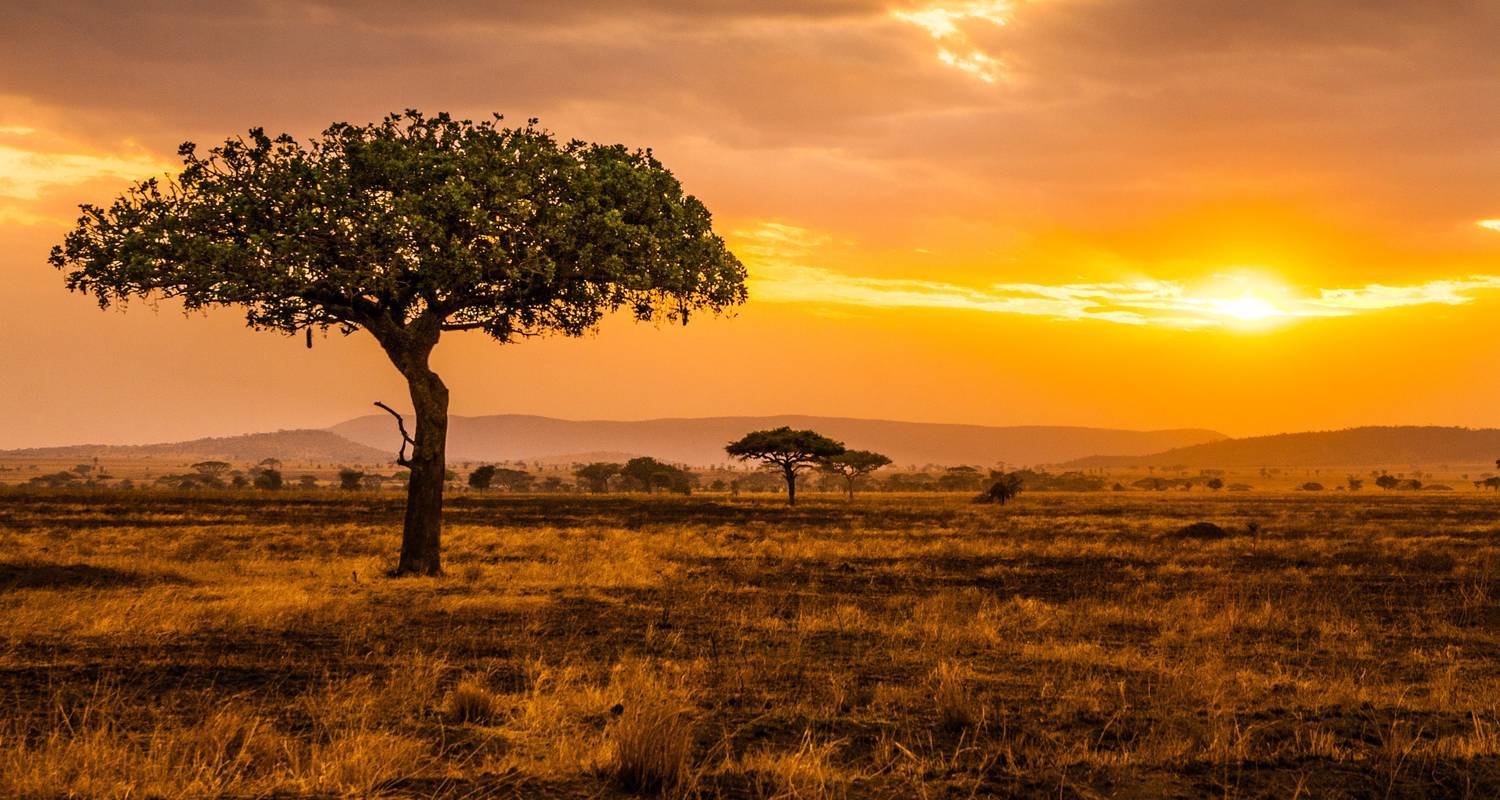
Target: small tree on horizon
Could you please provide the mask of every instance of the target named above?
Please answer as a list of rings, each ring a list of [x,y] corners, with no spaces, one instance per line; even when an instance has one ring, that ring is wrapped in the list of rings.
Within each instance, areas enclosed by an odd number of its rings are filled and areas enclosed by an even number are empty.
[[[848,499],[854,500],[854,485],[856,480],[891,464],[893,460],[882,454],[865,450],[847,450],[840,454],[826,458],[817,463],[817,469],[827,474],[839,476],[844,480]]]
[[[607,493],[609,489],[609,481],[620,474],[623,464],[607,462],[594,462],[578,468],[574,470],[574,477],[579,481],[592,493]]]
[[[103,308],[137,298],[179,300],[187,311],[223,306],[244,307],[248,326],[312,338],[312,329],[370,332],[405,380],[415,414],[413,433],[392,408],[401,435],[397,463],[410,470],[398,574],[439,575],[441,571],[441,523],[449,390],[430,365],[431,353],[445,332],[474,331],[502,343],[544,335],[579,336],[594,330],[605,315],[623,308],[638,320],[684,322],[696,311],[721,312],[745,301],[745,269],[713,231],[710,214],[649,151],[557,139],[531,121],[523,127],[502,128],[499,116],[478,123],[409,110],[368,125],[336,123],[308,143],[256,128],[201,155],[191,142],[178,148],[184,169],[174,178],[143,180],[104,208],[85,204],[75,228],[51,254],[49,263],[65,272],[67,288],[92,294]]]
[[[475,490],[482,491],[489,489],[494,479],[496,473],[497,467],[493,465],[486,464],[479,467],[470,472],[467,479],[468,485]]]
[[[253,474],[253,484],[255,488],[266,490],[280,490],[284,484],[284,479],[280,469],[266,467],[257,469]]]
[[[686,470],[650,457],[637,457],[627,462],[619,471],[620,476],[642,487],[649,495],[659,488],[682,494],[690,494],[695,477]]]
[[[725,446],[726,453],[742,461],[754,460],[781,470],[787,487],[788,506],[796,505],[796,482],[797,474],[821,462],[846,452],[843,444],[811,430],[794,430],[787,426],[774,429],[753,432]]]
[[[347,467],[339,469],[338,475],[339,485],[342,490],[353,491],[360,489],[367,474],[362,471]]]
[[[227,462],[215,460],[207,460],[190,465],[194,470],[202,475],[214,478],[219,478],[231,470],[232,465]]]
[[[990,477],[993,482],[990,488],[976,498],[974,502],[983,503],[994,503],[1003,506],[1009,501],[1013,499],[1021,492],[1024,482],[1023,476],[1014,471],[1007,473],[1003,471],[995,471],[991,470]]]
[[[530,473],[524,470],[509,468],[496,468],[493,473],[493,483],[508,492],[525,492],[530,490],[536,478]]]

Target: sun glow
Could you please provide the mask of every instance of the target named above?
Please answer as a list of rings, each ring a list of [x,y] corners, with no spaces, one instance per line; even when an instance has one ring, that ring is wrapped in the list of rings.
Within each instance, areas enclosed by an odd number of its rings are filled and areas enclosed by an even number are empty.
[[[1256,322],[1284,316],[1287,314],[1266,298],[1247,293],[1236,298],[1228,299],[1214,299],[1209,301],[1209,307],[1216,312],[1240,321]]]
[[[1196,281],[1169,280],[1139,275],[1130,280],[1053,283],[998,282],[981,285],[966,285],[914,277],[879,277],[848,274],[818,265],[824,248],[835,240],[832,236],[781,223],[764,222],[732,233],[735,247],[751,268],[751,293],[758,301],[872,308],[925,308],[1039,317],[1063,321],[1089,320],[1135,326],[1156,326],[1192,330],[1210,329],[1259,331],[1305,320],[1344,318],[1415,306],[1462,306],[1500,292],[1500,275],[1468,274],[1413,283],[1389,284],[1373,283],[1340,287],[1300,286],[1283,282],[1272,270],[1260,267],[1233,267]]]

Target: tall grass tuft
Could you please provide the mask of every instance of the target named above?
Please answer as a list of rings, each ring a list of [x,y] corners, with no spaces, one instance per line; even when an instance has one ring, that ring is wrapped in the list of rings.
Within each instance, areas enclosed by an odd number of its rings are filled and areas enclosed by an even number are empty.
[[[486,687],[472,678],[467,678],[460,681],[454,689],[450,691],[445,699],[444,708],[446,715],[451,721],[462,723],[490,724],[499,719],[502,711],[499,699]]]
[[[625,693],[618,716],[612,726],[613,774],[622,789],[639,794],[676,795],[684,793],[691,769],[694,737],[694,726],[690,711],[681,694],[666,686],[660,677],[640,669],[627,669],[622,674],[619,684]]]
[[[985,720],[985,708],[972,686],[972,674],[969,669],[950,661],[943,661],[931,672],[930,683],[938,725],[945,730],[958,731],[981,727]]]

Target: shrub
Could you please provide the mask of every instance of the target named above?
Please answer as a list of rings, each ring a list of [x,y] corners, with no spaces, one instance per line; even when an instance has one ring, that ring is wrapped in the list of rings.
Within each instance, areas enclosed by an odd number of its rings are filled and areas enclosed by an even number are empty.
[[[472,679],[464,679],[448,694],[444,704],[447,717],[454,722],[488,724],[500,718],[502,709],[498,698],[479,682]]]
[[[365,473],[361,471],[346,467],[339,470],[338,474],[339,484],[341,489],[351,491],[359,489],[365,477]]]

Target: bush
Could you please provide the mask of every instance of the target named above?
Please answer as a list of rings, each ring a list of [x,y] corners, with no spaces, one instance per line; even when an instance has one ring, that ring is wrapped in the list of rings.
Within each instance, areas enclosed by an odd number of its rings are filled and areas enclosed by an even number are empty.
[[[254,475],[253,485],[258,489],[269,490],[278,490],[282,488],[284,483],[282,474],[279,470],[272,468],[257,469]]]
[[[495,695],[477,681],[466,679],[461,681],[448,695],[444,704],[447,717],[454,722],[487,724],[495,721],[501,717],[501,704]]]
[[[359,489],[365,477],[365,473],[361,471],[346,467],[339,470],[338,474],[339,484],[341,489],[351,491]]]

